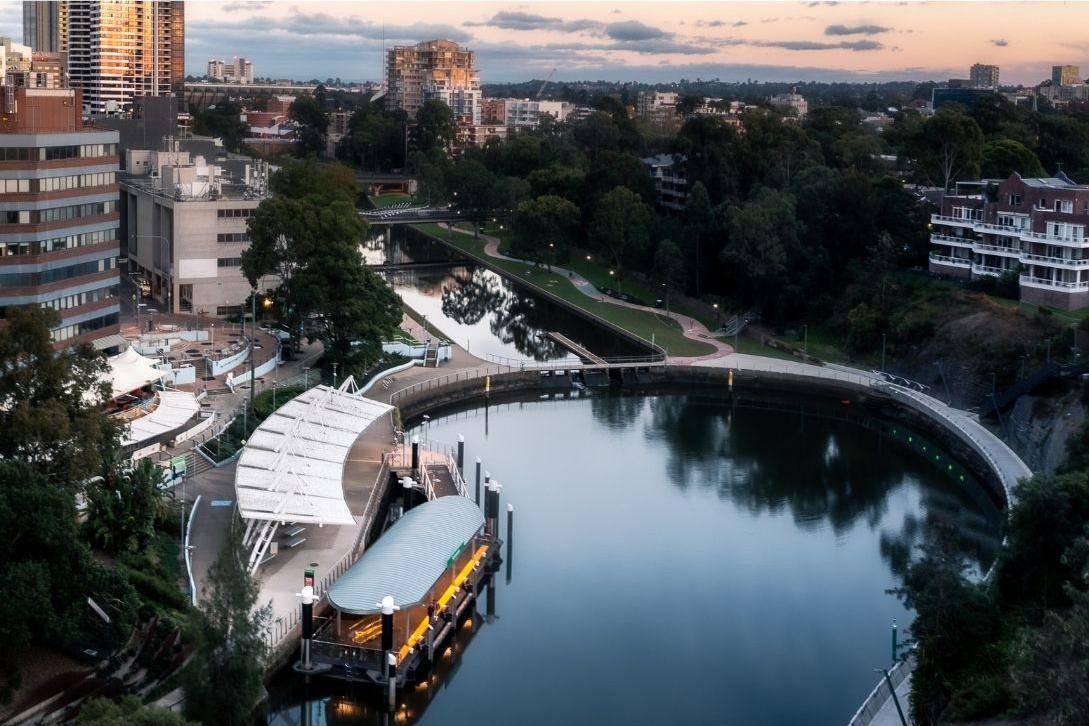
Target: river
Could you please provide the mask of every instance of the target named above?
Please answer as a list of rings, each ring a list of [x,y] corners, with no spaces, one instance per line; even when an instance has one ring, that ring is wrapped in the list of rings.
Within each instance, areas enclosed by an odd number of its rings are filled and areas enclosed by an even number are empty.
[[[567,400],[534,399],[435,415],[421,435],[450,443],[464,433],[470,462],[476,455],[502,484],[502,503],[516,506],[512,580],[497,575],[494,619],[477,615],[431,687],[405,695],[405,712],[398,721],[440,726],[479,724],[742,724],[843,726],[876,681],[873,668],[889,664],[890,622],[896,617],[905,633],[912,616],[888,590],[897,586],[906,561],[918,545],[946,525],[959,533],[959,545],[978,573],[988,567],[999,543],[999,512],[977,482],[943,456],[938,465],[924,439],[835,402],[808,400],[738,402],[702,393],[647,395],[600,394]],[[272,687],[270,724],[385,723],[369,689],[318,682],[305,689],[293,676],[283,675]]]

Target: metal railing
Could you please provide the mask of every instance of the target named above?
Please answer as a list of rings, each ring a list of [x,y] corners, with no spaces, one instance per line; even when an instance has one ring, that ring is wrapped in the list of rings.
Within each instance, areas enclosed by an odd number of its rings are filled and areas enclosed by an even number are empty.
[[[943,255],[933,252],[929,253],[929,258],[937,262],[956,265],[969,266],[972,264],[971,258],[963,258]]]
[[[1063,281],[1034,277],[1028,274],[1022,273],[1020,276],[1021,283],[1026,284],[1064,289],[1089,289],[1089,281]]]
[[[1084,267],[1089,266],[1089,258],[1075,259],[1071,258],[1055,257],[1024,253],[1020,256],[1022,260],[1033,262],[1040,262],[1055,265],[1067,265],[1077,267]]]

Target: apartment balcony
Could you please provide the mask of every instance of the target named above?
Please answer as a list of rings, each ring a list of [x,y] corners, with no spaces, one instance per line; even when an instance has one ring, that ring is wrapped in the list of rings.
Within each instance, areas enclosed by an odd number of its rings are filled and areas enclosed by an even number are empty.
[[[967,268],[971,267],[972,262],[970,258],[963,258],[944,255],[934,252],[929,252],[929,258],[930,260],[937,263]]]
[[[1010,270],[1003,268],[990,266],[972,262],[971,267],[972,273],[976,275],[980,275],[1001,276]]]
[[[1028,274],[1022,273],[1020,276],[1020,285],[1024,287],[1028,287],[1040,289],[1066,291],[1072,292],[1076,291],[1089,290],[1089,281],[1085,281],[1081,282],[1077,281],[1071,282],[1034,277]]]
[[[1017,248],[1002,246],[990,245],[979,243],[972,244],[973,251],[982,253],[1017,258],[1022,256],[1021,248]]]
[[[951,235],[935,234],[930,234],[930,240],[932,244],[948,245],[969,248],[973,246],[974,242],[971,238],[959,237]]]
[[[1076,270],[1085,269],[1089,269],[1089,258],[1076,259],[1029,254],[1023,254],[1019,257],[1023,263],[1044,264],[1065,269],[1071,269]]]
[[[1019,236],[1024,241],[1042,243],[1078,249],[1089,249],[1089,238],[1083,237],[1079,238],[1069,237],[1061,237],[1049,235],[1045,233],[1030,231],[1021,231]]]
[[[991,223],[985,223],[977,220],[974,228],[976,231],[995,234],[1018,237],[1024,229],[1010,225],[1003,225]]]
[[[953,225],[968,228],[973,228],[982,223],[980,220],[940,215],[935,214],[931,216],[931,222],[935,224]]]

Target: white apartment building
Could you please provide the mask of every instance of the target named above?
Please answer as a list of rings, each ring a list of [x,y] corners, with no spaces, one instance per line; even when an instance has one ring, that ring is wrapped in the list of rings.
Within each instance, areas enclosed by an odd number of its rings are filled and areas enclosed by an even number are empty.
[[[225,315],[238,313],[252,290],[241,272],[241,254],[248,244],[247,221],[268,194],[267,181],[269,168],[265,162],[237,155],[218,155],[214,161],[181,149],[175,141],[169,151],[129,150],[125,156],[129,174],[121,179],[122,230],[128,245],[130,264],[151,284],[153,297],[169,305],[170,311]],[[264,281],[261,290],[275,285],[275,280]]]
[[[649,91],[641,91],[637,98],[636,111],[640,119],[658,113],[674,111],[679,99],[679,94],[675,92]]]
[[[688,182],[686,170],[686,157],[680,155],[660,154],[642,159],[654,180],[657,199],[658,204],[665,208],[675,210],[682,210],[686,207],[688,200]]]
[[[769,97],[768,101],[773,107],[790,113],[798,118],[802,118],[807,114],[808,108],[808,104],[804,97],[796,92],[795,88],[790,93],[778,94]]]
[[[412,118],[425,101],[432,99],[442,100],[450,106],[459,124],[479,125],[481,121],[481,99],[478,71],[475,66],[475,53],[449,40],[430,40],[411,46],[398,46],[388,49],[386,63],[387,106],[392,109],[403,109]]]
[[[1070,310],[1089,306],[1089,205],[1089,185],[1076,184],[1060,172],[1051,178],[1023,178],[1016,174],[1005,180],[989,180],[958,185],[957,194],[945,195],[940,213],[931,216],[929,269],[935,273],[964,278],[1018,274],[1022,301]]]
[[[212,81],[245,84],[253,84],[253,68],[252,63],[249,59],[235,56],[230,63],[220,59],[209,59],[207,66],[207,74]]]

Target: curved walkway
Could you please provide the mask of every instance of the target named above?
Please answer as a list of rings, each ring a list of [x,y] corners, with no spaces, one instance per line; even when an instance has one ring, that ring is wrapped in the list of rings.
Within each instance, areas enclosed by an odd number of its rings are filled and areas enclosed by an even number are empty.
[[[667,356],[667,362],[676,365],[690,365],[698,361],[706,361],[725,357],[733,353],[733,347],[714,337],[702,323],[694,318],[675,312],[668,312],[648,306],[632,303],[607,296],[595,287],[589,280],[572,270],[556,265],[551,265],[552,271],[567,275],[568,279],[578,291],[591,298],[601,300],[609,304],[647,312],[671,318],[678,323],[685,338],[713,346],[715,351],[706,355],[693,357]],[[490,257],[523,264],[536,265],[533,262],[504,254],[499,251],[500,239],[487,235],[479,235],[485,242],[485,254]],[[443,224],[445,228],[462,234],[473,235],[471,231]]]

